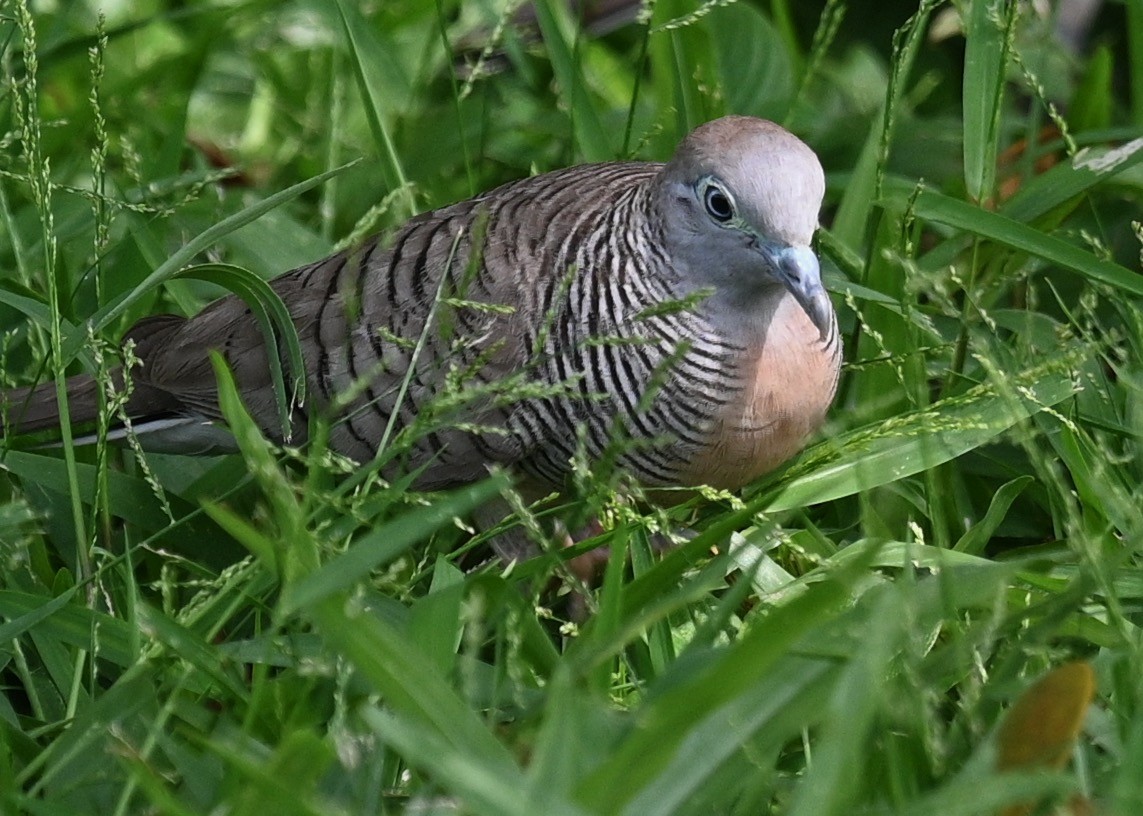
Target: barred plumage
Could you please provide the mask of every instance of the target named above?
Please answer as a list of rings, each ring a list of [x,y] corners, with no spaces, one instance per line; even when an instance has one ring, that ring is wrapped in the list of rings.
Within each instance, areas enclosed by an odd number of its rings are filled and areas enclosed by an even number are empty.
[[[513,183],[409,220],[386,246],[377,240],[285,274],[272,283],[295,319],[302,343],[310,403],[295,411],[295,441],[300,441],[312,411],[335,413],[330,442],[337,451],[361,461],[372,459],[387,430],[429,425],[400,467],[422,469],[420,484],[428,489],[477,479],[491,463],[505,463],[549,484],[562,483],[578,445],[594,460],[615,451],[620,465],[647,485],[741,485],[793,455],[822,420],[834,393],[841,351],[836,322],[809,246],[822,196],[822,171],[810,149],[777,125],[744,117],[726,117],[695,130],[669,164],[627,162],[577,166]],[[230,296],[188,320],[166,316],[145,320],[130,331],[144,368],[132,374],[138,388],[127,410],[139,419],[187,418],[172,444],[183,449],[198,445],[195,429],[220,416],[207,349],[222,350],[256,419],[271,436],[280,430],[262,335],[244,303]],[[54,423],[54,394],[42,387],[5,394],[9,419],[20,432]],[[90,379],[74,382],[72,418],[90,421],[97,405]],[[506,381],[542,392],[512,402],[499,392]],[[466,369],[469,400],[456,396],[455,382]],[[219,438],[213,431],[200,442],[208,448]],[[441,408],[445,391],[455,407]]]

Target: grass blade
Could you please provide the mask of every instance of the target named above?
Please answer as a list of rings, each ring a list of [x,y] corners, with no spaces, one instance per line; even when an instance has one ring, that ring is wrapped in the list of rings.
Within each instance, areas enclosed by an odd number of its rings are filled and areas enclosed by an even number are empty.
[[[572,118],[573,128],[580,151],[587,161],[608,161],[616,155],[593,103],[577,52],[577,36],[573,22],[564,5],[553,0],[536,0],[534,5],[539,26],[545,41],[555,74]]]
[[[1015,19],[1015,4],[1005,0],[973,0],[967,18],[966,52],[963,79],[963,106],[964,182],[970,198],[979,202],[991,200],[994,193],[999,134],[1000,111],[1004,82],[1010,31]]]
[[[1052,235],[1047,234],[1000,214],[987,211],[924,188],[917,197],[915,209],[917,217],[956,228],[1044,259],[1063,268],[1074,271],[1093,282],[1102,283],[1134,296],[1143,296],[1143,276],[1111,261],[1100,259],[1089,252]]]

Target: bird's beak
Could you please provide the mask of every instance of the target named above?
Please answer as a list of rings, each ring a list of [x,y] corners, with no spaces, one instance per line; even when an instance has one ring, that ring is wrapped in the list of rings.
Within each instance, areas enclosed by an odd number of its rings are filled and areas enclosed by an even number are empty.
[[[828,295],[822,284],[820,266],[817,258],[809,246],[771,247],[770,254],[775,274],[793,296],[819,331],[821,339],[825,339],[830,329],[832,322],[833,307]]]

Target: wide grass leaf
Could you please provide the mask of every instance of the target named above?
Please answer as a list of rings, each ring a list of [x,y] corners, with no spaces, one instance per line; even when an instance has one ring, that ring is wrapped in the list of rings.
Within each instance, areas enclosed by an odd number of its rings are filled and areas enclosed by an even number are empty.
[[[477,758],[485,773],[493,777],[508,778],[518,769],[510,753],[437,671],[434,661],[407,635],[368,610],[342,596],[322,601],[304,611],[315,623],[327,644],[344,657],[370,687],[407,722],[430,739],[435,737],[460,755]]]
[[[1060,238],[1045,233],[1000,214],[987,211],[925,188],[915,198],[915,212],[917,217],[962,230],[1044,259],[1063,268],[1076,272],[1091,281],[1108,285],[1134,296],[1143,296],[1143,275],[1113,262],[1099,258],[1091,253]]]
[[[462,488],[435,499],[430,505],[409,511],[367,533],[344,553],[286,588],[283,594],[280,612],[287,615],[323,599],[334,593],[348,590],[356,583],[366,578],[373,570],[383,566],[403,554],[411,546],[424,540],[440,527],[468,514],[497,496],[510,485],[506,474],[500,473],[478,484]]]
[[[728,703],[716,709],[692,727],[655,779],[644,786],[623,808],[622,813],[632,816],[680,814],[686,802],[701,792],[724,764],[730,762],[749,740],[750,755],[764,755],[767,750],[777,751],[807,723],[817,721],[827,703],[841,668],[837,662],[785,655],[765,675]]]
[[[466,806],[464,811],[489,816],[531,816],[538,813],[554,816],[584,816],[585,812],[567,803],[548,799],[540,810],[530,797],[521,772],[489,761],[491,757],[466,752],[437,733],[426,731],[407,718],[375,707],[362,711],[362,717],[382,740],[408,759],[412,765],[427,772],[447,790],[462,800]]]
[[[96,645],[97,656],[121,667],[131,666],[136,657],[132,650],[133,634],[125,621],[107,614],[89,609],[74,602],[75,590],[70,590],[54,598],[13,590],[0,590],[0,614],[6,621],[0,628],[4,644],[33,629],[46,638],[86,650]]]
[[[1015,376],[1002,388],[997,384],[985,384],[959,396],[947,398],[925,410],[908,413],[872,427],[859,429],[843,438],[822,443],[822,449],[836,449],[836,455],[824,462],[807,453],[807,461],[790,470],[789,479],[768,491],[754,503],[758,508],[773,511],[795,508],[852,495],[928,470],[988,443],[1012,425],[1073,395],[1077,390],[1069,365],[1079,361],[1066,355]]]
[[[358,162],[353,161],[307,179],[255,203],[209,227],[187,243],[131,290],[121,295],[91,317],[91,323],[97,332],[109,326],[134,304],[160,285],[173,278],[199,254],[214,245],[220,238],[249,223],[269,211],[281,206],[308,191],[345,172]],[[85,340],[80,337],[70,337],[68,347],[71,353]]]
[[[211,527],[205,519],[196,518],[196,508],[189,503],[165,493],[162,501],[155,494],[155,488],[145,480],[118,471],[108,470],[105,474],[110,507],[114,516],[137,526],[142,530],[152,533],[171,527],[176,519],[181,519],[195,529],[189,530],[184,527],[176,532],[180,536],[204,535]],[[59,458],[29,452],[10,450],[4,454],[4,467],[30,484],[35,484],[55,493],[66,494],[68,490],[65,462]],[[89,505],[95,497],[99,475],[95,466],[84,463],[76,463],[80,499]],[[167,515],[167,508],[174,514],[174,519]]]
[[[1009,0],[973,0],[968,13],[963,87],[964,179],[969,196],[978,202],[992,197],[995,182],[1000,105],[1004,84],[1007,53],[1006,9],[1015,4]]]
[[[579,800],[598,813],[623,813],[637,794],[649,787],[672,762],[677,752],[697,726],[714,712],[754,687],[797,639],[813,628],[832,618],[849,601],[849,584],[856,578],[857,570],[839,570],[836,574],[812,587],[808,592],[755,623],[747,634],[730,649],[711,655],[708,661],[683,682],[676,682],[642,707],[636,714],[632,730],[615,749],[610,759],[580,785]]]
[[[415,213],[415,204],[401,160],[397,153],[388,125],[392,97],[402,98],[408,90],[402,67],[394,62],[388,49],[382,46],[377,35],[366,22],[356,7],[341,0],[337,0],[337,7],[342,23],[357,84],[363,101],[367,120],[378,148],[390,192],[399,192],[404,210],[401,215],[408,217]]]
[[[563,4],[550,0],[537,0],[534,4],[537,20],[565,102],[572,118],[573,129],[580,152],[587,161],[596,162],[614,159],[616,154],[592,99],[577,50],[581,46],[570,14]]]

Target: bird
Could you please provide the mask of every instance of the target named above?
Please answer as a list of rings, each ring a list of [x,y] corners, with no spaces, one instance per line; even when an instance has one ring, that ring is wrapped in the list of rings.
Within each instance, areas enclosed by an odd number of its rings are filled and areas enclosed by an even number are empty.
[[[133,388],[124,410],[150,449],[201,454],[234,448],[222,421],[210,351],[223,355],[252,417],[271,440],[304,443],[311,416],[327,416],[331,449],[359,463],[378,458],[381,445],[406,433],[405,453],[381,471],[416,474],[415,486],[429,491],[474,482],[499,464],[534,484],[557,488],[566,483],[576,457],[610,462],[645,487],[741,487],[793,457],[822,424],[835,395],[843,350],[836,317],[812,244],[825,188],[822,166],[810,146],[774,122],[732,114],[700,125],[685,137],[667,163],[622,161],[577,165],[508,183],[476,196],[415,216],[393,233],[288,272],[271,282],[295,324],[304,358],[306,401],[291,406],[291,431],[282,427],[264,334],[243,300],[227,295],[191,317],[161,315],[143,319],[125,334],[141,365],[128,373]],[[3,392],[6,437],[45,429],[60,422],[53,383]],[[88,374],[67,381],[71,421],[90,424],[98,416],[99,384]]]

